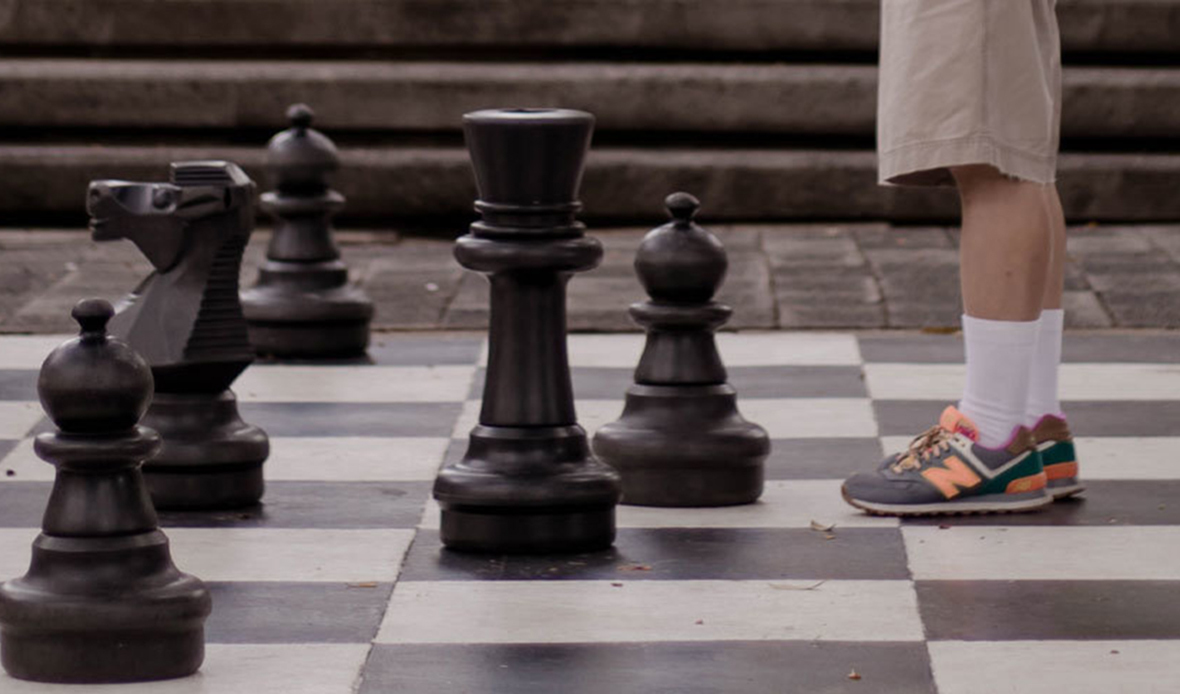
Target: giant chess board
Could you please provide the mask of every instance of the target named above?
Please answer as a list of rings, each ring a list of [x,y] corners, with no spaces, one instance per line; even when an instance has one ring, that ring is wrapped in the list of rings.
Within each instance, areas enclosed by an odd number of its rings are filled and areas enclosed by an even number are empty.
[[[1064,405],[1077,439],[1086,494],[1035,514],[899,521],[860,514],[840,500],[839,482],[927,428],[962,388],[961,343],[956,336],[897,334],[741,333],[718,338],[744,416],[766,428],[774,441],[765,493],[756,505],[715,509],[618,508],[618,539],[612,551],[568,556],[514,557],[463,555],[441,550],[430,484],[440,463],[463,455],[466,435],[478,418],[484,340],[480,334],[376,335],[369,364],[255,364],[235,383],[243,418],[266,429],[272,441],[263,506],[233,512],[160,514],[178,567],[207,581],[213,594],[206,661],[198,676],[173,682],[103,687],[53,687],[0,677],[2,694],[97,691],[319,694],[397,692],[424,694],[847,692],[973,694],[1180,692],[1180,333],[1068,334],[1061,377]],[[0,579],[24,574],[54,471],[32,453],[31,436],[47,428],[35,391],[39,362],[65,337],[0,336]],[[639,335],[573,335],[569,342],[579,420],[589,432],[617,417],[643,342]]]

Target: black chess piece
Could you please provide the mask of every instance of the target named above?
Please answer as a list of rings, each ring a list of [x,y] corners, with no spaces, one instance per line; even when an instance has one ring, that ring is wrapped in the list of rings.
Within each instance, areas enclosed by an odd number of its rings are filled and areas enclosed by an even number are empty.
[[[184,677],[198,670],[204,658],[204,622],[211,609],[210,595],[201,581],[177,570],[171,559],[168,540],[161,531],[140,470],[141,463],[159,449],[162,441],[156,432],[138,424],[152,397],[153,379],[149,365],[125,343],[106,334],[106,326],[114,311],[107,301],[93,299],[80,301],[71,313],[81,327],[81,335],[59,346],[46,359],[39,374],[38,391],[43,407],[59,431],[37,435],[34,446],[37,455],[56,466],[57,472],[27,575],[0,585],[0,650],[3,666],[12,677],[43,682],[82,683],[126,682]]]
[[[124,339],[152,366],[156,393],[143,424],[158,431],[163,439],[162,451],[143,468],[156,508],[216,509],[252,505],[263,495],[262,465],[270,450],[265,432],[241,420],[230,385],[255,358],[238,298],[241,258],[253,227],[254,184],[239,167],[226,161],[172,163],[170,183],[136,183],[121,181],[95,181],[90,184],[87,206],[94,240],[129,239],[149,258],[155,269],[118,307],[110,332]]]
[[[482,216],[457,242],[454,255],[464,267],[489,275],[491,290],[488,367],[479,423],[472,431],[465,458],[443,468],[435,482],[434,495],[441,507],[441,541],[456,550],[533,553],[583,551],[609,547],[613,541],[619,486],[617,473],[591,456],[585,432],[576,421],[566,347],[565,286],[573,273],[596,267],[603,253],[599,241],[584,235],[585,226],[576,220],[577,194],[595,119],[586,112],[553,109],[478,111],[464,116],[464,128],[480,197],[475,206]]]
[[[660,506],[718,506],[752,503],[762,494],[764,475],[763,463],[770,450],[768,434],[760,427],[743,419],[736,408],[736,392],[727,382],[727,373],[716,347],[714,331],[728,320],[732,309],[712,300],[727,271],[727,254],[717,238],[693,222],[700,202],[688,193],[674,193],[665,202],[674,221],[650,232],[643,240],[635,261],[636,272],[651,300],[631,305],[631,317],[647,330],[647,341],[620,419],[599,429],[593,440],[595,455],[621,472],[624,504]]]
[[[272,137],[268,147],[268,164],[276,189],[261,196],[261,205],[277,223],[255,286],[243,292],[241,299],[251,342],[260,354],[309,358],[361,355],[367,350],[374,305],[362,290],[348,282],[348,272],[333,238],[331,219],[345,204],[344,196],[329,187],[327,177],[338,168],[339,158],[333,141],[311,127],[313,112],[305,104],[292,105],[286,113],[292,127]]]

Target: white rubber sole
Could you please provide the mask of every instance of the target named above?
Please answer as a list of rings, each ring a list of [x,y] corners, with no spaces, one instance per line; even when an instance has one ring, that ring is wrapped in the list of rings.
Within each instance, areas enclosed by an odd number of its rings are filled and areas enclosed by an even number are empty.
[[[857,508],[876,515],[901,516],[958,515],[1027,512],[1037,510],[1052,504],[1055,498],[1046,492],[1022,494],[996,494],[928,504],[887,504],[862,500],[850,497],[846,490],[842,488],[842,495],[846,502]]]
[[[1058,487],[1048,487],[1046,490],[1055,501],[1073,496],[1084,491],[1085,487],[1082,483],[1075,483]]]

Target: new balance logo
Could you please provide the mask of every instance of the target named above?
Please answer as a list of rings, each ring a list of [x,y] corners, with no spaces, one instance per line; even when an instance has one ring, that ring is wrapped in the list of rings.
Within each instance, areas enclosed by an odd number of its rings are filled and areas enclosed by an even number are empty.
[[[947,457],[943,463],[945,467],[932,467],[922,471],[922,475],[927,481],[938,489],[947,499],[951,499],[959,495],[962,489],[968,489],[980,483],[981,479],[978,474],[957,457],[952,455]]]

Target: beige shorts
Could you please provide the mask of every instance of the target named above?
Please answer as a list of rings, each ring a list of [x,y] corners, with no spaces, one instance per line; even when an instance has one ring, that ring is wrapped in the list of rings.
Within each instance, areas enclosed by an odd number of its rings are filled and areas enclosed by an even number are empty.
[[[1054,182],[1059,141],[1061,77],[1059,36],[1055,12],[1056,0],[882,0],[877,135],[880,183],[902,185],[935,185],[954,184],[947,167],[969,164],[990,164],[1011,177],[1042,183]]]

